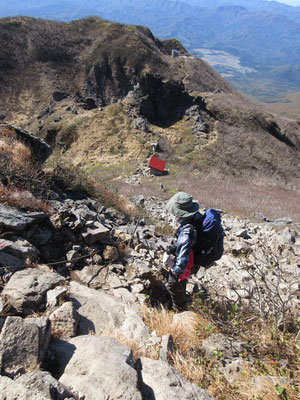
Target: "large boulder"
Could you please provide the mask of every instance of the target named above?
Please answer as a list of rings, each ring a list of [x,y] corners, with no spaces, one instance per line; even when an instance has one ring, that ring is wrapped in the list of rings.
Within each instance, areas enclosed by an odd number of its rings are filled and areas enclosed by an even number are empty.
[[[79,391],[84,395],[86,400],[115,400],[119,399],[128,400],[141,400],[142,396],[138,388],[138,378],[137,373],[134,367],[130,349],[124,345],[120,344],[113,338],[84,335],[71,339],[67,341],[59,340],[53,343],[53,349],[57,356],[60,369],[63,373],[60,377],[60,382],[70,387],[72,391]]]
[[[166,362],[159,360],[153,360],[145,357],[141,357],[139,368],[140,384],[141,390],[144,398],[148,400],[164,400],[168,399],[177,400],[212,400],[213,398],[202,389],[186,380],[183,375],[178,372],[174,367],[169,366]]]
[[[149,329],[144,323],[135,305],[128,305],[120,299],[109,294],[102,290],[96,290],[88,288],[76,282],[71,282],[69,290],[69,299],[73,301],[80,315],[80,319],[78,333],[84,335],[92,332],[98,335],[108,334],[112,332],[122,335],[130,339],[136,340],[137,342],[144,343],[149,339],[150,335]]]
[[[2,295],[4,301],[14,308],[19,313],[24,314],[28,314],[32,313],[32,310],[36,310],[39,305],[45,300],[45,296],[48,290],[52,289],[66,280],[63,277],[54,272],[53,272],[48,269],[44,269],[26,269],[15,273],[11,278],[3,290]]]
[[[23,319],[20,317],[7,317],[0,335],[0,364],[2,373],[11,374],[13,375],[19,372],[24,372],[28,367],[37,366],[43,359],[49,346],[50,338],[50,321],[45,317]]]

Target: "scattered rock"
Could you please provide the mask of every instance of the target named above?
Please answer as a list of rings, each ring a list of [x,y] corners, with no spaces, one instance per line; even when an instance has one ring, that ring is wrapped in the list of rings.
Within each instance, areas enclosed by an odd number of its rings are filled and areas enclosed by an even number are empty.
[[[219,371],[224,374],[225,379],[232,385],[236,379],[238,379],[241,375],[245,368],[249,362],[246,361],[241,358],[235,358],[231,359],[227,359],[223,361],[225,365],[219,368]]]
[[[1,398],[9,400],[9,399],[20,400],[26,399],[35,400],[50,400],[54,399],[59,400],[63,400],[67,399],[74,400],[73,394],[63,385],[50,375],[50,373],[43,371],[32,371],[14,380],[0,375],[0,388]]]
[[[61,338],[65,338],[72,337],[76,336],[76,332],[79,321],[79,315],[74,306],[73,302],[66,302],[60,307],[51,314],[49,318],[51,322],[51,330],[52,336]]]
[[[205,352],[208,357],[218,356],[219,354],[223,358],[230,358],[239,357],[245,350],[245,344],[241,341],[237,339],[224,335],[220,333],[216,333],[209,336],[207,339],[203,340],[202,347],[203,351]]]
[[[174,344],[172,335],[168,334],[162,336],[161,345],[159,356],[160,360],[169,363],[171,358],[170,355],[173,352],[174,348]]]
[[[81,271],[72,271],[71,274],[72,279],[73,279],[89,287],[94,289],[98,289],[102,287],[105,283],[107,278],[108,273],[108,269],[104,266],[93,265],[84,267]]]
[[[60,301],[66,296],[67,291],[67,287],[63,286],[58,286],[53,289],[48,291],[47,292],[47,307],[54,308],[58,303]]]
[[[1,251],[0,252],[0,266],[6,268],[7,268],[13,272],[23,269],[25,265],[25,261],[24,260],[5,253]]]
[[[148,123],[144,118],[138,117],[133,121],[132,125],[134,129],[144,131],[142,132],[148,133],[149,131],[149,127]]]
[[[141,343],[146,342],[150,334],[148,330],[137,310],[120,301],[120,298],[117,298],[101,290],[90,289],[75,282],[70,283],[69,299],[74,302],[76,308],[80,315],[80,318],[78,334],[84,335],[92,332],[98,335],[108,334],[112,332],[116,333],[121,332],[124,336],[138,341]]]
[[[98,241],[104,240],[109,238],[110,236],[110,230],[100,223],[96,222],[91,226],[87,227],[82,231],[82,235],[86,243],[89,245],[96,243]]]

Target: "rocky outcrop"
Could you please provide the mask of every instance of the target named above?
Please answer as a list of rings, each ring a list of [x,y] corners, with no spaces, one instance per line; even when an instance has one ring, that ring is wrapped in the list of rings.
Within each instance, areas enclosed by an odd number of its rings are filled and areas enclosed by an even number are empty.
[[[42,139],[38,137],[32,133],[21,128],[10,124],[6,124],[2,123],[2,125],[10,129],[13,129],[20,141],[25,143],[32,151],[33,158],[37,163],[42,163],[51,155],[52,151],[51,146]]]

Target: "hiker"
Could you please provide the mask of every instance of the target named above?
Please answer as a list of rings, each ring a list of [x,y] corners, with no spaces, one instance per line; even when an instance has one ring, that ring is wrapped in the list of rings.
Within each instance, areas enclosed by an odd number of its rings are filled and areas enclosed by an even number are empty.
[[[167,202],[166,209],[176,218],[176,222],[179,226],[176,232],[177,242],[175,257],[176,255],[174,267],[170,267],[167,286],[172,300],[172,308],[183,309],[187,306],[186,291],[187,280],[192,273],[197,273],[201,265],[207,267],[215,260],[221,258],[223,251],[223,231],[219,214],[216,210],[207,210],[203,216],[199,211],[199,205],[198,201],[194,201],[192,195],[184,192],[178,192]],[[207,235],[206,230],[202,225],[213,227]]]

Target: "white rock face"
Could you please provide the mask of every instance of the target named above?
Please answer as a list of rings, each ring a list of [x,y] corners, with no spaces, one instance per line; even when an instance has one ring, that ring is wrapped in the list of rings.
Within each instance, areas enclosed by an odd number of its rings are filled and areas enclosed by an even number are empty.
[[[121,399],[126,400],[142,400],[141,394],[138,388],[138,379],[137,372],[134,368],[130,348],[120,344],[114,339],[108,337],[86,336],[81,336],[65,341],[58,341],[54,346],[55,351],[59,354],[59,360],[67,360],[63,375],[59,378],[61,382],[73,390],[85,394],[85,400],[117,400]]]

